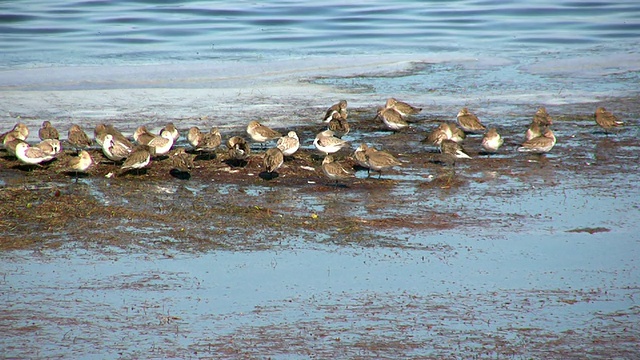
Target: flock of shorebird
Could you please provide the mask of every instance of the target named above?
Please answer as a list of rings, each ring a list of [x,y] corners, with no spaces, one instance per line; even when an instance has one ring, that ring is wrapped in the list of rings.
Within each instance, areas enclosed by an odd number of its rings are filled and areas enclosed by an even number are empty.
[[[190,169],[194,160],[186,153],[184,148],[178,148],[170,153],[180,133],[173,123],[168,123],[157,135],[152,133],[144,126],[138,127],[133,135],[134,143],[111,125],[100,124],[95,127],[93,140],[75,123],[68,131],[67,142],[79,152],[64,165],[67,171],[77,173],[86,172],[94,162],[87,150],[95,141],[100,146],[105,157],[114,162],[121,163],[121,173],[147,167],[153,157],[169,154],[178,169]],[[470,158],[461,145],[467,134],[484,134],[481,144],[487,154],[498,152],[504,141],[495,128],[487,129],[477,117],[465,107],[457,115],[457,123],[440,123],[422,142],[438,147],[441,153],[453,162],[460,158]],[[350,132],[346,100],[342,100],[329,108],[322,119],[327,125],[327,129],[317,134],[313,142],[316,149],[325,154],[322,164],[323,173],[337,184],[342,179],[353,176],[353,172],[334,160],[332,154],[350,145],[342,137]],[[26,142],[29,131],[25,124],[19,123],[0,137],[6,151],[18,158],[24,164],[37,165],[51,161],[62,151],[59,133],[49,121],[44,121],[39,131],[40,143],[32,145]],[[251,121],[245,130],[254,142],[263,143],[276,140],[276,146],[265,151],[263,155],[263,165],[266,172],[272,174],[282,166],[285,158],[293,155],[300,147],[300,141],[295,131],[290,131],[285,135],[255,121]],[[535,114],[525,134],[525,140],[517,151],[541,154],[550,151],[556,143],[556,138],[551,128],[552,118],[542,106]],[[380,119],[389,130],[398,131],[409,126],[408,118],[419,113],[422,109],[390,97],[384,106],[377,109],[376,119]],[[388,152],[370,147],[363,143],[353,152],[353,158],[359,166],[380,173],[402,163]],[[187,134],[187,140],[195,152],[213,154],[222,142],[221,134],[215,126],[207,134],[196,127],[191,127]],[[251,146],[243,136],[232,136],[226,144],[229,159],[239,164],[245,163],[251,152]],[[624,124],[617,117],[600,106],[594,114],[595,122],[607,132]]]

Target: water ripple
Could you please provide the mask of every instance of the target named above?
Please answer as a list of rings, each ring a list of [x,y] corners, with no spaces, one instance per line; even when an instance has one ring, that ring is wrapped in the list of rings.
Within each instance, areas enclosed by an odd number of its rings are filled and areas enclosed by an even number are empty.
[[[464,0],[445,2],[400,1],[391,3],[371,0],[350,4],[334,1],[312,1],[303,3],[278,0],[259,2],[237,1],[233,3],[182,1],[139,0],[127,2],[95,1],[28,0],[0,3],[0,46],[12,50],[0,58],[0,66],[23,62],[27,59],[48,58],[80,63],[114,55],[129,61],[137,61],[140,54],[145,53],[149,60],[162,61],[167,55],[185,57],[214,48],[218,55],[227,54],[233,56],[250,53],[260,56],[302,55],[331,50],[344,54],[359,54],[372,52],[403,53],[460,50],[476,51],[519,52],[547,50],[565,50],[568,45],[578,47],[585,44],[606,44],[612,39],[633,41],[640,38],[640,4],[633,1],[538,1],[528,4],[512,1],[484,0]]]

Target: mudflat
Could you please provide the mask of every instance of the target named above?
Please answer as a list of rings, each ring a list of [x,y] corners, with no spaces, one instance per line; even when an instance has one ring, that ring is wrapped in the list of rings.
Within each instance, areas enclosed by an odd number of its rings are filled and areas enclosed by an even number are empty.
[[[357,175],[336,184],[321,173],[322,156],[310,143],[324,125],[317,123],[277,131],[296,130],[302,148],[272,175],[263,173],[263,151],[257,143],[245,164],[228,160],[223,142],[234,134],[247,137],[242,128],[222,133],[223,144],[214,155],[192,153],[195,168],[179,172],[167,157],[153,159],[148,169],[123,173],[95,147],[89,152],[97,164],[77,178],[61,166],[74,151],[67,149],[56,160],[41,166],[25,166],[2,150],[0,154],[0,241],[4,302],[0,322],[6,330],[0,345],[7,357],[60,357],[116,354],[121,357],[372,358],[390,357],[413,358],[497,357],[502,358],[633,358],[638,356],[640,309],[637,305],[640,201],[638,151],[638,98],[607,104],[627,125],[607,135],[593,121],[594,104],[572,104],[550,109],[558,144],[546,155],[532,155],[517,152],[533,113],[506,114],[503,124],[493,124],[506,141],[496,154],[483,154],[480,135],[468,135],[462,145],[472,158],[450,163],[421,139],[440,122],[455,120],[423,111],[408,128],[398,132],[386,131],[372,109],[353,109],[349,116],[351,149],[338,151],[334,157]],[[361,142],[396,155],[403,164],[380,174],[359,168],[350,155]],[[176,146],[189,148],[183,137]]]

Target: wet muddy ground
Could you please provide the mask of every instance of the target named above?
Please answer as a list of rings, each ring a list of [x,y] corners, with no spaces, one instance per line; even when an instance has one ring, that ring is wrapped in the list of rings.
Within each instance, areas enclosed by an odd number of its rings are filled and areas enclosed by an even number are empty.
[[[640,191],[638,187],[638,98],[603,104],[629,124],[616,134],[604,134],[590,116],[597,104],[577,104],[549,107],[559,144],[543,157],[515,151],[535,110],[504,114],[499,120],[484,121],[498,127],[506,142],[497,155],[482,155],[479,135],[469,135],[464,145],[473,158],[448,166],[435,149],[419,142],[442,120],[453,121],[456,117],[425,112],[408,130],[395,133],[384,130],[372,109],[353,109],[350,114],[352,150],[337,153],[339,160],[352,167],[351,151],[361,142],[390,151],[405,163],[379,177],[361,170],[337,187],[321,173],[321,157],[311,143],[322,124],[295,127],[304,147],[270,179],[265,176],[258,147],[246,166],[230,166],[222,149],[212,159],[194,154],[196,167],[187,174],[173,171],[169,159],[155,159],[146,171],[106,177],[119,169],[94,148],[90,155],[101,162],[77,180],[60,167],[71,150],[44,167],[25,167],[2,150],[0,156],[0,246],[2,253],[0,287],[4,303],[0,318],[4,332],[0,346],[5,357],[242,358],[636,358],[640,356],[639,249]],[[189,119],[170,119],[182,130],[192,125]],[[223,132],[223,139],[244,133],[242,128]]]

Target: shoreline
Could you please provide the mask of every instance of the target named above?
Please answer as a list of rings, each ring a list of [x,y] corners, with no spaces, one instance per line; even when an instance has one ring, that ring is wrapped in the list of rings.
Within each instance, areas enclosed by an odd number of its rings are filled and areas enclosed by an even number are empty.
[[[495,157],[482,156],[480,144],[481,136],[469,136],[463,145],[474,159],[462,163],[462,173],[443,165],[436,149],[420,142],[426,135],[426,131],[435,128],[439,122],[452,120],[428,114],[417,116],[409,129],[396,133],[386,131],[380,121],[372,121],[375,114],[371,109],[352,108],[350,119],[352,132],[344,138],[350,142],[350,149],[337,152],[336,157],[353,168],[352,152],[362,142],[387,150],[403,161],[403,165],[392,170],[380,180],[363,178],[361,171],[348,189],[334,189],[340,192],[353,190],[366,193],[380,187],[386,191],[399,191],[400,199],[413,191],[440,190],[447,192],[456,190],[508,200],[485,185],[492,183],[508,192],[515,190],[531,191],[526,179],[532,175],[538,181],[550,181],[552,185],[564,183],[557,176],[569,176],[578,188],[591,187],[582,172],[590,171],[602,181],[592,185],[597,189],[601,186],[607,187],[607,177],[634,176],[633,167],[627,161],[633,157],[638,127],[626,114],[640,111],[638,98],[615,103],[613,109],[625,109],[630,112],[615,111],[627,123],[618,134],[607,136],[597,127],[590,116],[582,114],[559,114],[550,109],[558,142],[550,154],[539,157],[522,154],[515,151],[526,129],[528,114],[511,114],[499,124],[481,115],[486,125],[498,127],[506,143]],[[294,129],[300,138],[301,148],[297,155],[280,170],[281,175],[270,181],[260,178],[263,151],[256,147],[247,166],[237,167],[226,162],[225,140],[234,135],[247,137],[243,128],[222,128],[223,143],[211,160],[192,154],[196,159],[196,168],[192,170],[188,181],[183,182],[170,176],[171,161],[166,157],[152,163],[142,176],[128,175],[123,178],[106,179],[104,175],[117,172],[118,166],[105,159],[100,149],[94,146],[90,153],[99,164],[91,169],[88,177],[81,179],[85,190],[98,186],[143,186],[147,180],[152,190],[158,182],[174,187],[195,183],[194,195],[199,192],[198,187],[211,181],[217,185],[246,187],[258,191],[263,187],[273,190],[291,187],[305,193],[321,187],[323,193],[332,191],[320,168],[322,157],[311,143],[316,133],[326,126],[319,122],[294,127],[275,126],[282,134]],[[65,153],[44,168],[29,169],[0,149],[0,172],[4,175],[3,187],[5,191],[11,189],[19,194],[27,183],[44,181],[72,193],[75,187],[70,176],[60,173],[62,164],[71,156],[72,151],[66,148]],[[174,146],[190,148],[184,138],[187,128],[178,125],[183,137]],[[470,219],[457,217],[454,227],[464,228]],[[600,225],[596,223],[564,230],[596,227]],[[614,163],[602,162],[603,152]],[[59,129],[64,140],[67,129]],[[194,125],[199,121],[207,122],[207,118],[199,118]],[[421,226],[408,221],[407,226]],[[144,180],[138,185],[136,179]],[[439,201],[441,207],[447,203]],[[580,108],[584,105],[573,105]]]
[[[468,54],[446,54],[429,57],[405,55],[382,57],[360,56],[350,62],[346,57],[311,57],[284,61],[203,63],[137,66],[93,67],[13,70],[0,72],[0,120],[8,126],[20,116],[30,127],[39,126],[42,120],[77,123],[85,127],[108,121],[119,127],[136,129],[140,118],[146,118],[145,123],[173,121],[177,119],[207,117],[220,127],[241,127],[255,117],[272,125],[285,126],[305,124],[315,121],[327,107],[341,99],[347,99],[352,107],[375,109],[391,96],[422,106],[434,116],[443,116],[450,111],[452,117],[460,106],[469,106],[484,111],[486,116],[499,117],[504,114],[542,106],[561,108],[576,103],[603,103],[608,99],[637,97],[639,93],[631,85],[639,75],[640,55],[628,54],[613,67],[608,66],[607,55],[590,56],[586,55],[574,56],[569,59],[541,59],[524,63],[505,58],[475,58]],[[570,67],[571,61],[579,64],[574,68]]]

